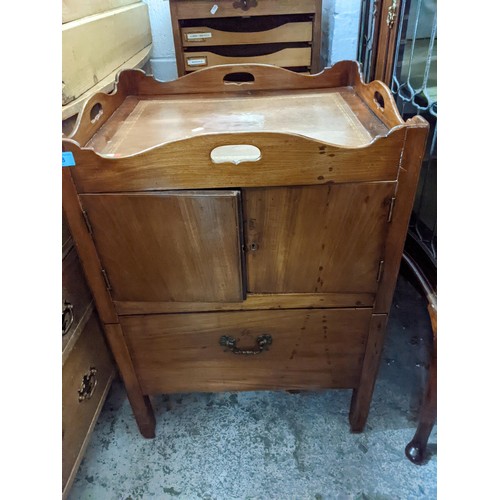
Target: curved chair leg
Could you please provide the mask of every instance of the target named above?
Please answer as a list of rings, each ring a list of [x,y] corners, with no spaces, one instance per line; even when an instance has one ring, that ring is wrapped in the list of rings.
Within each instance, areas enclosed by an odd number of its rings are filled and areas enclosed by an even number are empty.
[[[437,313],[434,303],[429,303],[428,309],[431,320],[433,335],[433,347],[431,355],[431,361],[429,369],[429,376],[425,394],[420,413],[417,429],[413,438],[408,444],[405,449],[405,453],[408,459],[414,463],[420,465],[424,462],[427,446],[429,436],[434,426],[436,420],[437,406],[437,344],[436,340],[437,334]]]

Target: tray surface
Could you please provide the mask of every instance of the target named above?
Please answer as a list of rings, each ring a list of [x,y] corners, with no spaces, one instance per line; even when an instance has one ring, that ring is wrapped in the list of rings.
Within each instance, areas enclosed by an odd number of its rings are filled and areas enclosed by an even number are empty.
[[[104,156],[125,156],[138,153],[164,143],[180,140],[200,135],[234,132],[275,132],[297,134],[328,143],[346,147],[361,147],[369,144],[375,136],[387,134],[388,129],[369,109],[351,88],[344,87],[332,90],[265,91],[235,95],[209,94],[191,96],[181,95],[151,97],[129,96],[86,145]]]

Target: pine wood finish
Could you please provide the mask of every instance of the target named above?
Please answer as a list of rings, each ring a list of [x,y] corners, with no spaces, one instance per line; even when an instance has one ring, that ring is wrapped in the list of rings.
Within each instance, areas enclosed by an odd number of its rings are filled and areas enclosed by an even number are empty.
[[[371,316],[370,309],[343,310],[318,310],[255,311],[136,316],[123,318],[122,326],[141,385],[146,394],[204,391],[214,391],[288,389],[315,389],[332,387],[352,388],[357,386],[366,344],[366,338]],[[230,352],[218,343],[222,335],[229,335],[235,338],[240,348],[252,348],[257,337],[263,334],[272,335],[272,344],[262,353],[247,356]]]
[[[298,71],[320,72],[321,67],[320,57],[322,0],[276,0],[242,1],[222,0],[215,3],[208,0],[170,0],[170,7],[178,73],[181,76],[200,68],[221,64],[246,63],[260,63],[273,64]],[[189,58],[198,61],[206,60],[205,64],[189,65]],[[203,52],[197,52],[202,47]]]
[[[79,196],[91,227],[93,239],[103,267],[106,271],[112,299],[123,301],[142,301],[189,302],[213,300],[217,302],[243,301],[244,297],[241,272],[239,204],[239,193],[234,191],[202,192],[184,192],[125,193]]]
[[[191,71],[200,67],[208,67],[226,64],[248,63],[271,64],[286,67],[301,67],[310,65],[311,53],[311,48],[286,48],[271,54],[261,55],[239,56],[222,56],[215,53],[206,51],[202,52],[190,52],[184,54],[184,68],[186,72]]]
[[[236,45],[271,43],[279,43],[300,41],[309,42],[312,40],[313,25],[312,22],[290,22],[288,23],[268,30],[255,32],[231,32],[218,30],[207,26],[186,27],[181,29],[181,35],[184,47],[195,47],[199,48],[203,46]]]
[[[385,236],[391,199],[394,195],[395,183],[363,183],[351,184],[304,186],[251,189],[245,190],[245,203],[247,246],[247,261],[248,291],[252,293],[318,293],[332,292],[375,293],[378,286],[377,277],[380,262],[383,258]]]
[[[316,76],[306,76],[268,65],[231,65],[208,68],[162,84],[138,71],[121,72],[114,93],[94,95],[86,104],[71,136],[63,141],[63,150],[74,154],[76,166],[63,169],[63,205],[113,353],[122,374],[140,430],[145,437],[154,437],[154,416],[148,396],[159,392],[228,390],[344,388],[353,389],[350,420],[353,431],[364,429],[382,350],[384,334],[427,132],[427,123],[419,117],[403,122],[387,87],[382,82],[363,83],[357,63],[344,61]],[[236,83],[226,76],[247,72],[247,83]],[[234,336],[235,345],[220,346],[221,336]],[[97,106],[101,112],[96,119],[90,111]],[[272,335],[271,346],[262,335]]]

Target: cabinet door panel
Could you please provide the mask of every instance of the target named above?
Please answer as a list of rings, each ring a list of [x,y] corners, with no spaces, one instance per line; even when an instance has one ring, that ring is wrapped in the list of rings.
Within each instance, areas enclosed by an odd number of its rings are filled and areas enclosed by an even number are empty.
[[[87,213],[96,247],[109,282],[113,299],[124,301],[242,301],[243,295],[241,263],[240,218],[240,196],[238,191],[179,191],[173,192],[99,194],[80,195],[82,206]]]
[[[334,292],[375,292],[378,286],[377,279],[379,264],[383,254],[389,207],[396,184],[392,182],[333,185],[248,189],[244,191],[244,210],[247,233],[247,257],[248,291],[253,293]]]

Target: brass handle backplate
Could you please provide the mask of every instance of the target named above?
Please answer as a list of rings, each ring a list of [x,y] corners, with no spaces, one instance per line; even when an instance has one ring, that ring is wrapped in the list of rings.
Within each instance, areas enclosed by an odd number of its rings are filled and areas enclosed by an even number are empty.
[[[233,2],[233,6],[236,10],[237,9],[241,8],[244,12],[248,10],[252,7],[256,7],[257,5],[257,0],[238,0],[240,1],[235,1]]]
[[[69,302],[65,300],[63,304],[62,319],[62,336],[66,335],[69,331],[74,321],[73,305]]]
[[[219,342],[220,346],[227,347],[234,354],[252,355],[261,354],[264,350],[268,350],[268,346],[272,344],[272,335],[265,334],[257,337],[255,347],[251,348],[239,348],[236,346],[237,340],[230,336],[221,336]]]
[[[89,400],[92,396],[95,390],[97,383],[97,369],[94,367],[90,367],[88,372],[83,376],[81,386],[78,391],[79,399],[79,403],[85,400]]]

